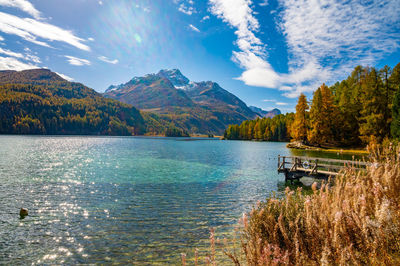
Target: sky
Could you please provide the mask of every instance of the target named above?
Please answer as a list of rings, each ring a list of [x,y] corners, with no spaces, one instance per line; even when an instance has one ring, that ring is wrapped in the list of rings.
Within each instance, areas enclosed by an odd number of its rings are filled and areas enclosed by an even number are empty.
[[[284,112],[294,111],[298,95],[303,92],[310,100],[313,92],[323,83],[330,85],[347,77],[355,66],[360,65],[380,68],[386,65],[393,67],[400,62],[400,0],[352,0],[348,1],[286,0],[129,0],[0,0],[0,70],[20,70],[34,68],[48,68],[69,80],[82,83],[102,93],[109,85],[125,83],[134,77],[157,72],[161,69],[177,68],[192,81],[214,81],[247,103],[267,110],[278,108]]]

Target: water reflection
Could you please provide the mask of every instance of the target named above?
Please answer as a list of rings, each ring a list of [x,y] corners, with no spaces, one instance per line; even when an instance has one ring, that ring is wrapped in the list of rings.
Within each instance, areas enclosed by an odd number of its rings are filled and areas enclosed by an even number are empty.
[[[181,252],[193,254],[193,248],[197,247],[204,250],[207,246],[210,227],[216,227],[217,234],[224,235],[231,231],[241,213],[249,210],[259,200],[263,200],[274,191],[282,191],[280,181],[285,178],[277,174],[277,156],[290,154],[284,143],[249,142],[208,140],[194,141],[178,141],[173,139],[82,137],[34,137],[0,136],[0,262],[6,264],[103,264],[107,263],[162,264],[178,263]],[[24,220],[19,219],[18,212],[21,207],[28,208],[29,214]]]
[[[290,154],[293,156],[304,156],[318,158],[327,158],[345,160],[365,160],[367,157],[367,155],[358,154],[354,154],[341,152],[325,152],[312,150],[308,150],[290,149]]]

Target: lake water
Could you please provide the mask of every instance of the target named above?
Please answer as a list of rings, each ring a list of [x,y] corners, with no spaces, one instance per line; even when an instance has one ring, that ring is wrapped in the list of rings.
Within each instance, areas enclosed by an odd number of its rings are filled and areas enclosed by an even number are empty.
[[[195,247],[204,247],[209,236],[209,227],[215,227],[218,234],[230,232],[243,212],[249,211],[258,200],[263,200],[274,191],[284,190],[283,176],[277,174],[277,155],[290,155],[285,143],[263,142],[225,141],[210,139],[189,139],[129,137],[56,137],[26,136],[0,136],[0,264],[24,264],[131,263],[140,265],[176,263],[180,260],[180,253],[184,252],[191,256]],[[19,210],[22,206],[30,210],[26,219],[19,219]]]

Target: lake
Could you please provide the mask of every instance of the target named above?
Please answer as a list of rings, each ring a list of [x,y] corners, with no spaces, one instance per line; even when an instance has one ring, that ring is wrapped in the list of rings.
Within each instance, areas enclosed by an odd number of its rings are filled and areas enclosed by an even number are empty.
[[[230,232],[243,212],[249,211],[256,202],[264,199],[274,191],[282,193],[284,176],[277,173],[277,155],[291,155],[285,143],[234,141],[222,141],[214,139],[192,139],[129,137],[36,136],[0,136],[0,263],[24,264],[131,263],[139,265],[177,263],[180,259],[180,253],[184,252],[192,256],[195,247],[206,247],[210,227],[215,227],[218,236]],[[29,208],[29,215],[24,219],[19,218],[20,207]]]

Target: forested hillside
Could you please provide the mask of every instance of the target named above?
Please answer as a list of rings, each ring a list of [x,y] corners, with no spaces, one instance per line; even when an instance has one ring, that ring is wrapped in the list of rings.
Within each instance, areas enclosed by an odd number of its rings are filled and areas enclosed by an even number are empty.
[[[144,121],[138,110],[130,105],[119,102],[115,100],[105,98],[93,90],[79,83],[69,82],[47,69],[37,69],[21,71],[0,71],[0,134],[79,134],[102,135],[134,135],[144,133],[145,128]]]
[[[302,94],[299,98],[295,115],[289,114],[283,116],[277,121],[273,119],[260,119],[243,122],[240,126],[232,125],[225,132],[225,138],[230,139],[287,140],[291,139],[315,146],[363,146],[371,141],[381,142],[385,139],[400,138],[400,62],[392,69],[386,66],[379,70],[372,67],[357,66],[348,78],[329,87],[323,84],[314,92],[311,102],[307,101],[306,96]],[[265,126],[270,124],[274,126]]]
[[[255,120],[249,120],[245,121],[240,125],[230,125],[224,134],[224,139],[239,140],[251,140],[276,141],[289,141],[291,133],[290,132],[290,126],[292,123],[294,116],[293,112],[288,114],[282,114],[275,116],[272,118],[258,118]]]

